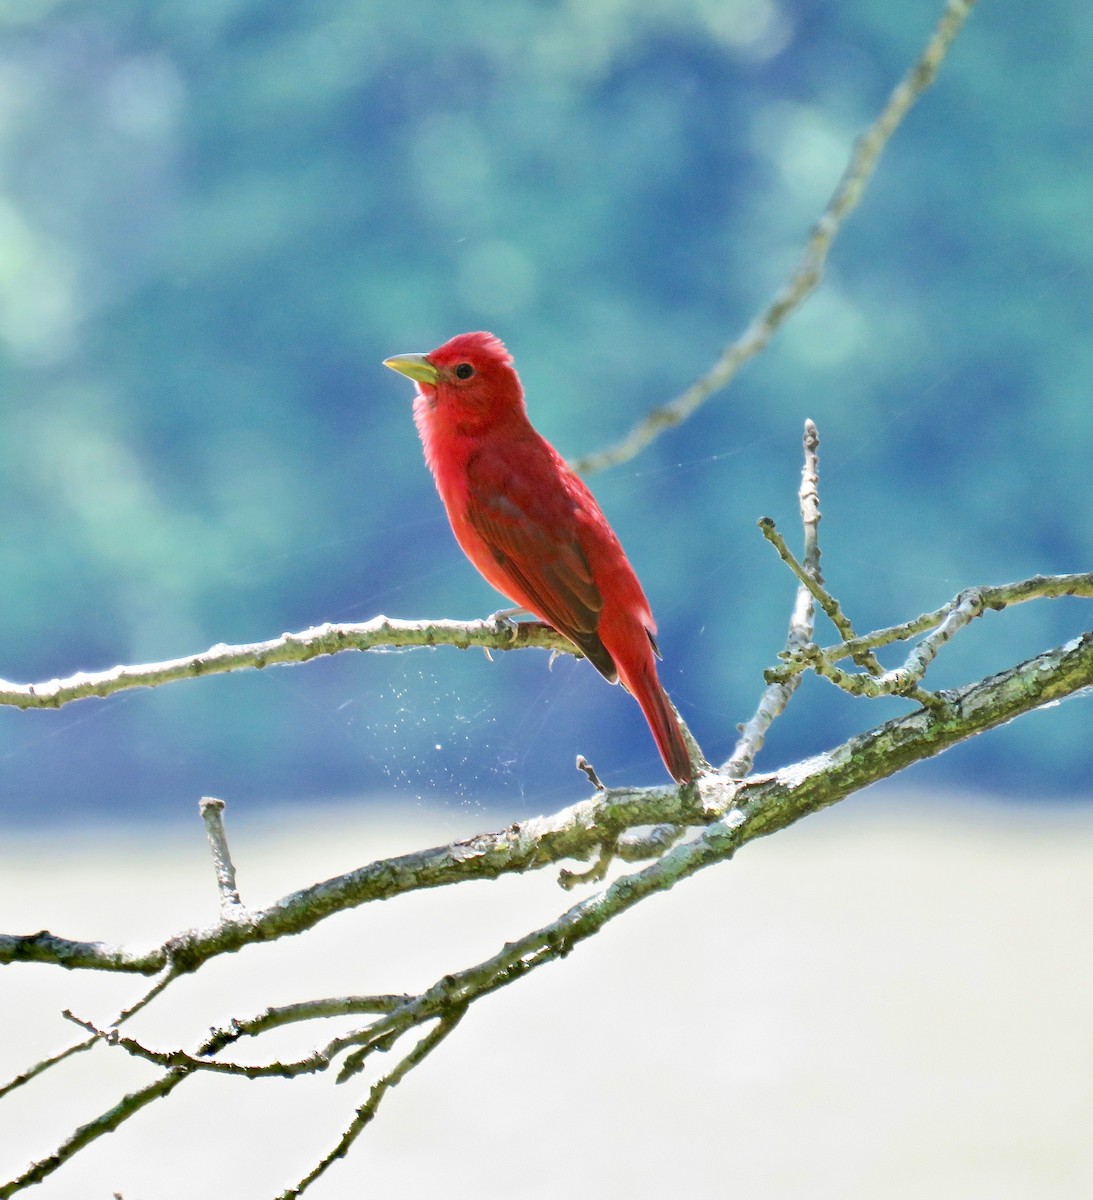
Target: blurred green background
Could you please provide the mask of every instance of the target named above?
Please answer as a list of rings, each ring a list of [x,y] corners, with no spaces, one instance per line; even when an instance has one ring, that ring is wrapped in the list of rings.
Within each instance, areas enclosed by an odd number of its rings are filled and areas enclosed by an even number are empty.
[[[0,14],[0,676],[24,682],[265,638],[327,620],[484,615],[502,604],[457,551],[419,452],[406,384],[379,365],[387,354],[430,349],[462,329],[492,328],[517,356],[535,423],[568,456],[599,449],[705,369],[785,277],[840,174],[853,141],[923,44],[941,8],[935,1],[637,0],[486,3],[210,0],[169,3],[5,1]],[[970,585],[1089,568],[1093,274],[1093,10],[1082,0],[1037,5],[982,3],[930,91],[889,146],[872,187],[835,249],[824,287],[733,387],[631,464],[591,480],[645,584],[661,627],[665,682],[713,759],[725,756],[783,639],[794,583],[754,527],[768,513],[795,539],[801,426],[808,415],[821,427],[825,575],[860,630],[909,618]],[[607,782],[662,781],[663,771],[636,706],[582,663],[441,651],[358,656],[126,694],[45,714],[0,710],[0,812],[7,823],[174,812],[208,792],[245,806],[365,792],[540,810],[581,791],[572,756],[586,753]],[[1089,697],[1021,721],[918,770],[918,781],[1043,797],[1089,794]],[[943,687],[1001,669],[1090,625],[1089,603],[1055,601],[987,617],[946,650],[930,679]],[[823,748],[907,706],[851,701],[813,680],[778,726],[759,765],[771,767]]]

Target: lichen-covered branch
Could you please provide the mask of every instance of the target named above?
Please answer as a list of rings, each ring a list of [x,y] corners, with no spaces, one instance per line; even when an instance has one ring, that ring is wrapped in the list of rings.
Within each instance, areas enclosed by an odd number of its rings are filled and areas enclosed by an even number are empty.
[[[806,419],[803,438],[804,459],[798,497],[803,529],[804,559],[802,574],[788,628],[786,646],[787,652],[811,644],[814,630],[814,588],[823,586],[819,538],[819,525],[821,518],[819,503],[819,432],[813,421]],[[751,718],[739,728],[740,735],[732,754],[722,767],[732,778],[743,778],[749,773],[774,720],[784,712],[799,682],[799,676],[794,679],[769,681]]]
[[[909,683],[919,680],[940,649],[957,631],[988,610],[998,611],[1029,600],[1068,597],[1093,598],[1093,572],[1051,576],[1040,575],[1012,583],[966,589],[939,608],[906,622],[825,647],[810,645],[789,648],[780,655],[785,662],[765,671],[767,682],[783,682],[807,669],[812,669],[852,691],[869,696],[903,693]],[[903,667],[869,678],[839,671],[833,665],[846,658],[857,660],[863,654],[899,641],[905,641],[927,631],[934,631],[909,654]],[[844,685],[847,679],[863,681]]]
[[[737,781],[724,772],[711,772],[691,787],[608,790],[549,817],[537,818],[446,846],[383,860],[291,894],[267,908],[250,912],[247,922],[227,921],[206,929],[184,931],[149,950],[136,952],[92,942],[73,942],[44,931],[30,935],[0,935],[0,964],[31,961],[75,968],[152,973],[169,968],[176,973],[191,972],[213,957],[253,944],[304,931],[334,913],[410,891],[541,868],[566,858],[586,858],[626,829],[647,825],[699,826],[714,823],[735,809],[745,813],[744,840],[768,831],[790,794],[801,808],[792,819],[842,798],[849,790],[864,787],[1020,715],[1093,684],[1093,632],[988,679],[939,694],[944,705],[932,710],[918,710],[856,737],[828,753],[768,775]]]
[[[316,657],[354,650],[431,647],[445,645],[463,649],[476,647],[489,651],[502,651],[533,646],[555,652],[578,653],[573,644],[550,627],[537,621],[514,622],[490,619],[461,622],[450,620],[399,621],[382,615],[358,624],[326,624],[261,642],[237,645],[220,644],[198,654],[163,662],[132,666],[120,666],[101,672],[82,672],[67,678],[26,685],[0,680],[0,704],[25,709],[58,708],[68,703],[92,697],[104,697],[127,689],[157,686],[186,679],[282,664],[302,663]]]
[[[133,951],[103,943],[74,941],[43,931],[27,935],[0,934],[0,964],[19,962],[51,963],[76,968],[151,974],[173,967],[178,972],[193,971],[209,959],[255,943],[305,931],[329,915],[372,901],[388,899],[401,893],[540,868],[568,859],[588,859],[602,843],[625,829],[671,818],[678,825],[702,824],[708,820],[697,791],[665,787],[604,790],[551,816],[538,817],[463,841],[374,862],[356,870],[300,890],[263,909],[248,910],[247,921],[222,921],[212,927],[184,931],[157,947]]]
[[[341,1081],[355,1074],[369,1056],[434,1021],[439,1024],[377,1085],[334,1150],[287,1196],[297,1196],[354,1142],[390,1085],[442,1039],[472,1002],[569,953],[607,923],[647,897],[731,856],[747,842],[772,833],[914,763],[1045,704],[1053,703],[1093,684],[1093,633],[1086,634],[1007,671],[945,694],[943,711],[921,710],[853,738],[833,750],[777,772],[742,782],[720,772],[707,776],[698,790],[708,823],[694,839],[670,849],[655,863],[619,878],[602,891],[574,905],[554,921],[506,945],[488,960],[443,977],[419,996],[362,998],[358,1010],[380,1014],[364,1029],[334,1039],[320,1051],[296,1063],[254,1067],[202,1064],[182,1052],[155,1053],[131,1039],[96,1031],[96,1035],[166,1068],[158,1082],[132,1095],[79,1130],[52,1155],[0,1189],[0,1200],[49,1174],[81,1146],[113,1128],[199,1070],[212,1069],[249,1077],[325,1070],[335,1056],[348,1052],[338,1075]],[[282,1009],[286,1020],[331,1014],[338,1002],[322,1001],[309,1013],[305,1006]],[[220,1049],[235,1038],[227,1031],[204,1051]],[[239,1030],[254,1035],[261,1031],[259,1022]],[[270,1028],[282,1022],[270,1017]]]

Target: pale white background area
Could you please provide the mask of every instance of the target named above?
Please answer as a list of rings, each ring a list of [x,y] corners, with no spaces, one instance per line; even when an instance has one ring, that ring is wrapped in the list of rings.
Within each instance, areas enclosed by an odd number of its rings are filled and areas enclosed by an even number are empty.
[[[1069,1200],[1093,1194],[1093,812],[1090,807],[978,802],[889,791],[847,801],[640,906],[573,953],[476,1005],[446,1044],[391,1094],[353,1152],[309,1192],[317,1200],[363,1197],[746,1197],[750,1200]],[[192,1046],[208,1027],[273,1004],[336,993],[422,989],[442,974],[474,963],[570,904],[550,872],[414,895],[337,917],[311,933],[233,955],[180,982],[131,1028],[157,1047]],[[300,1082],[192,1079],[26,1195],[37,1200],[186,1200],[207,1196],[265,1200],[293,1182],[337,1138],[373,1075],[339,1086],[323,1074]],[[6,836],[0,878],[0,930],[150,942],[216,915],[212,872],[195,806],[193,821],[143,836]],[[504,824],[501,817],[464,808],[375,812],[350,805],[227,822],[245,901],[256,905],[384,854],[423,847]],[[51,1150],[70,1130],[149,1077],[152,1069],[100,1046],[0,1102],[0,1182]],[[0,1077],[6,1078],[75,1036],[58,1014],[65,1005],[100,1022],[141,992],[143,981],[16,964],[0,970]],[[240,1057],[294,1056],[320,1039],[296,1032],[241,1046]]]

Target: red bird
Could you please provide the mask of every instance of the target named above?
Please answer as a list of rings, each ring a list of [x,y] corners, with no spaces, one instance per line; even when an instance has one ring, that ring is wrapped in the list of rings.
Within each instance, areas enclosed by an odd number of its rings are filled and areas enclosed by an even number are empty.
[[[643,590],[621,546],[589,489],[531,424],[527,416],[521,383],[504,344],[489,332],[461,333],[427,355],[400,355],[383,364],[417,382],[414,417],[434,479],[458,543],[481,574],[497,590],[568,638],[610,683],[621,682],[640,704],[669,773],[681,784],[693,781],[693,766],[682,732],[656,671],[656,627]]]

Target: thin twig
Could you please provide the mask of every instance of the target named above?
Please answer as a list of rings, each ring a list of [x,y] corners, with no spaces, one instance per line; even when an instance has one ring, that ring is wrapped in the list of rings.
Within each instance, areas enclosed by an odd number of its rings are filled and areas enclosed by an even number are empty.
[[[982,610],[1001,611],[1009,607],[1036,599],[1075,598],[1093,598],[1093,572],[1047,576],[1039,575],[1023,580],[1000,585],[987,585],[963,591],[937,609],[901,623],[823,648],[812,646],[783,653],[784,663],[764,672],[768,682],[782,680],[810,668],[817,657],[826,663],[834,663],[846,658],[853,658],[861,652],[908,640],[941,625],[972,593],[980,598]]]
[[[83,1039],[48,1057],[41,1060],[30,1068],[12,1078],[0,1086],[0,1099],[55,1066],[76,1054],[90,1049],[100,1040],[97,1035]],[[111,1024],[115,1028],[123,1023],[157,997],[178,975],[169,968],[160,979],[131,1005],[120,1012]]]
[[[26,685],[0,680],[0,704],[25,709],[59,708],[65,704],[91,697],[105,697],[127,689],[158,686],[180,680],[247,669],[260,669],[271,665],[301,663],[316,657],[347,651],[428,647],[447,645],[462,649],[477,647],[503,651],[532,646],[580,656],[574,645],[550,627],[538,621],[496,622],[491,619],[463,622],[444,620],[422,621],[395,620],[382,615],[360,624],[326,624],[258,643],[229,646],[221,644],[191,656],[144,665],[115,667],[107,671],[77,674],[67,678]]]
[[[372,1086],[367,1100],[357,1111],[353,1120],[333,1149],[329,1152],[294,1186],[281,1193],[277,1200],[297,1200],[337,1159],[345,1157],[351,1147],[375,1116],[380,1104],[389,1090],[400,1082],[411,1070],[422,1062],[457,1027],[466,1009],[465,1005],[450,1009],[439,1021],[435,1028],[425,1035],[394,1069],[382,1077]]]
[[[330,1058],[321,1051],[292,1062],[276,1061],[264,1064],[243,1064],[196,1056],[180,1049],[158,1051],[146,1046],[138,1040],[124,1035],[115,1029],[104,1030],[68,1010],[64,1010],[63,1017],[91,1032],[94,1038],[159,1067],[187,1073],[199,1072],[228,1075],[252,1079],[273,1077],[293,1078],[326,1070],[330,1064]]]
[[[246,911],[242,903],[238,889],[235,869],[228,844],[223,818],[225,801],[212,797],[202,797],[199,808],[205,827],[212,854],[220,899],[221,917],[225,920],[237,920],[245,916]]]
[[[602,792],[606,790],[605,786],[600,779],[592,764],[582,755],[578,754],[576,758],[575,764],[578,770],[584,774],[595,789]]]
[[[797,652],[815,671],[845,690],[861,695],[873,697],[898,694],[914,700],[928,708],[937,708],[942,703],[938,696],[920,686],[921,672],[917,677],[908,671],[888,672],[870,650],[860,649],[854,651],[852,657],[873,679],[866,676],[847,673],[816,659],[812,645],[807,643],[787,648],[787,656]],[[796,560],[770,517],[763,517],[758,523],[763,535],[775,548],[780,556],[816,600],[847,643],[858,641],[853,626],[835,597]],[[775,682],[786,682],[789,677],[783,677]],[[767,673],[768,683],[774,678]]]
[[[62,964],[73,968],[84,955],[94,956],[101,952],[112,965],[122,970],[121,963],[133,962],[135,970],[140,973],[153,973],[143,964],[139,965],[141,956],[132,957],[122,949],[105,947],[100,943],[67,943],[43,931],[33,936],[35,947],[41,952],[52,946],[60,950]],[[138,999],[120,1011],[111,1023],[111,1028],[116,1029],[134,1016],[166,990],[182,972],[165,947],[160,969],[161,975]],[[61,1051],[40,1061],[29,1069],[0,1086],[0,1098],[74,1055],[89,1049],[99,1040],[97,1030],[92,1036],[72,1044]],[[80,947],[79,952],[73,953],[74,947]],[[47,957],[38,961],[50,961]],[[0,934],[0,943],[5,939]],[[83,960],[78,965],[87,965]]]
[[[53,1055],[43,1059],[26,1070],[13,1077],[0,1086],[0,1099],[55,1066],[76,1054],[91,1049],[98,1041],[98,1037],[89,1037],[71,1045]]]
[[[855,144],[848,165],[828,205],[810,233],[803,256],[792,274],[766,307],[737,339],[727,346],[713,366],[671,402],[648,413],[617,444],[574,461],[573,469],[585,474],[630,461],[664,431],[685,421],[713,394],[727,386],[745,363],[762,351],[787,317],[797,310],[820,283],[829,251],[847,218],[857,206],[885,146],[916,100],[932,83],[941,64],[972,9],[976,0],[949,0],[922,54],[891,93],[883,110]]]
[[[255,1037],[266,1031],[294,1023],[352,1015],[361,1015],[390,1013],[415,999],[414,995],[404,993],[369,996],[349,996],[325,998],[268,1008],[254,1017],[243,1019],[234,1018],[228,1026],[212,1032],[194,1054],[198,1057],[206,1057],[214,1054],[244,1037]]]
[[[804,537],[804,564],[787,635],[786,648],[791,650],[811,644],[814,627],[813,586],[822,586],[821,559],[818,531],[821,514],[819,506],[819,435],[816,425],[810,419],[805,422],[803,437],[803,465],[798,497]],[[731,778],[744,778],[750,773],[756,756],[762,747],[770,726],[785,710],[797,686],[792,679],[768,684],[752,717],[739,728],[740,736],[723,769]]]
[[[19,1176],[0,1186],[0,1200],[7,1200],[18,1192],[47,1178],[87,1146],[101,1137],[116,1130],[123,1122],[154,1101],[163,1098],[188,1077],[188,1073],[171,1071],[147,1086],[127,1095],[100,1115],[80,1127],[45,1158],[38,1160]]]
[[[771,517],[761,517],[757,523],[764,537],[776,550],[781,558],[829,618],[844,639],[855,637],[853,626],[835,597],[826,589],[818,573],[814,574],[796,559]]]
[[[804,658],[815,671],[849,693],[874,698],[896,694],[918,698],[924,692],[917,685],[943,645],[985,611],[983,592],[978,589],[969,589],[958,595],[937,627],[909,652],[904,665],[876,676],[870,676],[843,671],[835,666],[818,648],[810,647],[802,651]],[[944,703],[935,693],[925,693],[927,706],[938,706]]]
[[[65,1017],[92,1031],[92,1036],[77,1048],[84,1049],[101,1042],[116,1045],[134,1055],[168,1068],[165,1074],[147,1086],[125,1096],[117,1103],[76,1130],[49,1155],[35,1163],[23,1174],[0,1186],[0,1200],[4,1200],[27,1187],[45,1179],[95,1140],[114,1131],[149,1104],[165,1097],[186,1079],[203,1070],[220,1070],[225,1073],[252,1078],[267,1075],[297,1075],[325,1069],[334,1055],[359,1042],[360,1035],[339,1038],[298,1064],[274,1064],[274,1069],[259,1067],[238,1069],[233,1064],[211,1063],[205,1059],[179,1052],[160,1054],[131,1039],[123,1037],[114,1029],[101,1029],[66,1012]],[[269,1010],[251,1022],[239,1022],[237,1036],[252,1034],[293,1021],[352,1012],[387,1013],[406,1006],[417,998],[410,996],[368,996],[316,1001]],[[221,1046],[234,1039],[226,1031],[219,1031]],[[207,1042],[197,1053],[203,1055],[213,1051]]]
[[[112,1027],[117,1027],[129,1020],[148,1005],[164,991],[183,973],[171,960],[168,953],[166,967],[161,976],[150,989],[137,999],[133,1004],[122,1010],[111,1023]]]

